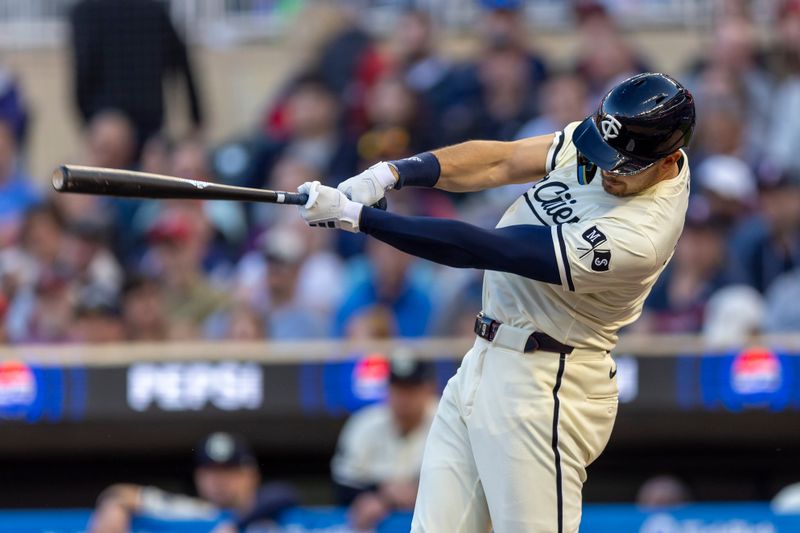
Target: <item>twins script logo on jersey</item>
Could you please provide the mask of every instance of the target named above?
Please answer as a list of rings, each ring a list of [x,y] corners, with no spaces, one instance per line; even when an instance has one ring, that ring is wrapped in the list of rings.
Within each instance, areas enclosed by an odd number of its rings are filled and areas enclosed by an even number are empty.
[[[536,186],[524,194],[529,206],[534,213],[544,225],[549,225],[534,207],[528,195],[531,193],[533,198],[544,213],[549,216],[553,224],[557,224],[572,223],[580,221],[580,218],[574,214],[574,210],[571,206],[577,203],[570,192],[569,186],[562,182],[558,181],[551,181],[549,175],[538,182]]]
[[[607,141],[618,137],[622,126],[620,122],[613,116],[607,115],[602,121],[600,125],[603,139]]]

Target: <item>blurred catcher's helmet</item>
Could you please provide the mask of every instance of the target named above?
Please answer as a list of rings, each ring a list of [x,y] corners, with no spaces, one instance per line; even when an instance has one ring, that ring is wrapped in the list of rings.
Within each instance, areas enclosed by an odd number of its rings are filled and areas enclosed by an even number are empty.
[[[583,121],[576,129],[572,139],[580,155],[601,169],[620,175],[630,175],[646,169],[662,158],[687,145],[691,138],[695,123],[695,110],[693,97],[679,82],[662,73],[645,73],[628,78],[616,86],[603,98],[597,112]]]

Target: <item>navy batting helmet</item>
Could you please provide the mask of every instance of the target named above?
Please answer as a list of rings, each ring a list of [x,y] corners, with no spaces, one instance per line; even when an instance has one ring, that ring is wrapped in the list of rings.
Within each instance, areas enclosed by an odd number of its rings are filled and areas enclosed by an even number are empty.
[[[614,87],[603,99],[596,113],[586,118],[576,129],[573,135],[573,141],[580,154],[601,169],[621,175],[630,175],[644,170],[676,150],[688,145],[695,125],[695,110],[693,97],[679,82],[662,73],[644,73],[629,78]]]

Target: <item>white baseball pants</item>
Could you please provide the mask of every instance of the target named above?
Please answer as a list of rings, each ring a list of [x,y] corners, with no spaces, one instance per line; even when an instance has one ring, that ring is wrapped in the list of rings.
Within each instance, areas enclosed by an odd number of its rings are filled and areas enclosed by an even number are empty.
[[[574,350],[570,355],[540,351],[525,354],[521,350],[528,332],[502,325],[492,343],[479,337],[464,359],[457,373],[447,384],[427,441],[411,533],[486,533],[493,528],[496,533],[577,533],[581,517],[581,490],[586,478],[585,467],[599,456],[609,439],[617,412],[616,366],[607,352]]]

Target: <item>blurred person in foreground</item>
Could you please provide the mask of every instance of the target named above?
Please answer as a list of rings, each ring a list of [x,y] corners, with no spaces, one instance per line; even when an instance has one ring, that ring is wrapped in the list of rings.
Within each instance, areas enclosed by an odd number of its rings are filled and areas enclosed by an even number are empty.
[[[274,482],[263,484],[256,457],[247,442],[241,436],[218,432],[207,436],[196,449],[195,456],[194,482],[199,498],[193,498],[185,495],[169,493],[155,487],[126,484],[116,484],[108,488],[99,496],[96,509],[90,521],[89,533],[130,533],[132,520],[137,514],[166,520],[197,520],[213,518],[221,511],[231,513],[233,517],[229,525],[224,524],[215,529],[214,533],[256,532],[275,525],[282,512],[297,505],[298,499],[294,489],[286,484]]]
[[[74,94],[77,107],[84,121],[88,123],[98,113],[109,108],[121,109],[130,117],[138,134],[136,144],[140,148],[146,139],[162,129],[165,113],[165,81],[171,82],[170,87],[184,87],[191,120],[194,129],[202,126],[202,115],[198,90],[186,46],[172,24],[165,4],[152,0],[81,0],[75,4],[70,13],[74,67]],[[183,85],[176,85],[181,77]]]
[[[391,360],[388,397],[386,403],[365,407],[351,416],[341,432],[331,467],[338,503],[349,507],[350,520],[357,530],[370,530],[394,510],[410,510],[414,507],[425,441],[436,411],[437,399],[432,367],[427,363],[399,356]]]

